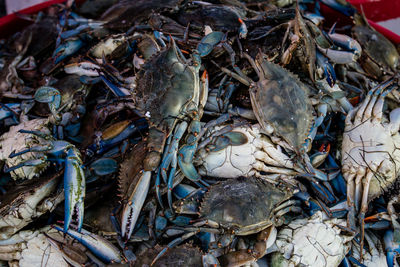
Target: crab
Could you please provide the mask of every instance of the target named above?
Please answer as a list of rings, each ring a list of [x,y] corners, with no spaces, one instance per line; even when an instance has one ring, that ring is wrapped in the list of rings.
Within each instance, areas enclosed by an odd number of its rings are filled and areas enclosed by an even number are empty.
[[[170,189],[178,165],[185,176],[192,180],[199,181],[200,177],[194,167],[192,161],[197,145],[197,136],[200,131],[200,119],[203,113],[202,109],[206,103],[208,89],[206,85],[207,73],[200,79],[199,75],[200,63],[200,58],[197,52],[193,52],[193,64],[189,64],[180,52],[172,38],[170,45],[160,52],[154,55],[143,64],[136,78],[137,86],[133,97],[136,107],[147,119],[149,123],[149,134],[146,141],[147,154],[141,163],[140,178],[135,188],[128,197],[129,202],[123,207],[122,234],[127,240],[132,233],[137,217],[148,191],[152,172],[158,169],[157,190],[160,186],[160,175]],[[187,131],[186,143],[179,148],[179,141]],[[169,205],[172,206],[172,190],[168,190]],[[167,139],[169,140],[162,158],[161,157]],[[170,168],[170,173],[167,181],[167,173]],[[185,119],[190,120],[190,125]],[[161,197],[159,201],[162,206]],[[135,189],[140,187],[140,191]]]
[[[277,177],[292,177],[302,172],[302,169],[295,164],[282,150],[281,146],[285,147],[289,146],[282,141],[276,140],[273,142],[271,137],[262,133],[262,127],[258,124],[253,125],[247,125],[236,127],[230,131],[215,137],[212,136],[225,127],[221,126],[215,127],[210,134],[213,140],[196,154],[196,165],[199,165],[198,169],[200,174],[205,176],[229,178],[248,177],[257,176],[255,177],[270,178],[275,181]]]
[[[362,53],[361,62],[362,66],[367,73],[376,79],[381,77],[388,73],[395,73],[399,63],[399,54],[392,42],[390,42],[387,38],[377,31],[372,28],[367,22],[366,18],[359,14],[355,14],[355,19],[356,25],[353,27],[352,32],[354,36],[360,43],[363,49]],[[386,49],[381,49],[383,47]]]
[[[296,163],[303,169],[303,173],[308,173],[319,179],[323,180],[327,179],[326,175],[316,169],[310,164],[310,160],[307,153],[311,148],[311,144],[318,125],[316,119],[313,115],[314,111],[312,103],[308,95],[308,87],[298,79],[298,77],[278,65],[264,59],[263,54],[259,53],[255,60],[244,52],[244,56],[248,59],[260,79],[256,83],[247,77],[243,77],[224,68],[222,70],[240,81],[250,87],[250,96],[253,109],[255,115],[264,132],[268,134],[274,134],[285,141],[296,158]]]
[[[87,250],[84,246],[76,242],[72,242],[72,238],[66,236],[61,232],[54,229],[49,226],[44,227],[36,230],[25,230],[17,233],[7,240],[0,241],[0,260],[8,261],[9,266],[66,266],[79,266],[84,265],[89,262],[89,258],[86,254]]]
[[[40,131],[46,134],[50,134],[48,127],[49,123],[47,119],[36,119],[22,122],[18,125],[11,127],[9,131],[0,137],[0,161],[4,161],[6,165],[10,167],[18,165],[22,162],[29,160],[39,159],[44,157],[44,152],[30,152],[14,157],[10,158],[9,155],[16,151],[35,146],[39,144],[45,146],[50,144],[50,142],[43,138],[32,134],[21,133],[20,130],[35,130]],[[11,175],[13,179],[32,179],[33,177],[38,176],[48,167],[49,163],[47,161],[40,164],[29,166],[24,166],[11,171]]]
[[[398,133],[400,125],[400,108],[395,109],[390,112],[390,121],[383,111],[384,101],[387,94],[396,86],[397,78],[386,81],[370,90],[363,102],[362,102],[347,115],[343,137],[341,156],[342,168],[343,175],[347,183],[347,202],[349,209],[349,222],[351,227],[355,227],[355,213],[359,212],[360,225],[363,226],[365,213],[367,212],[369,202],[382,194],[390,188],[396,180],[400,169],[400,134]]]
[[[252,251],[236,251],[222,256],[218,258],[223,266],[239,266],[255,261],[264,255],[269,247],[274,243],[276,236],[276,227],[283,223],[282,216],[287,213],[298,210],[289,199],[293,194],[295,190],[283,185],[274,185],[262,179],[254,177],[250,178],[241,177],[236,179],[228,179],[213,185],[204,196],[200,208],[200,218],[187,228],[192,230],[197,229],[196,232],[188,232],[185,237],[177,239],[181,242],[199,231],[205,231],[220,234],[215,243],[219,246],[228,246],[230,242],[220,241],[223,239],[232,241],[234,236],[245,236],[253,234],[257,234],[257,240]],[[176,244],[176,240],[170,243]],[[211,228],[204,228],[206,226]]]
[[[5,241],[0,241],[0,260],[8,261],[9,266],[39,266],[43,265],[62,266],[69,266],[67,261],[63,257],[61,253],[51,246],[46,235],[51,230],[50,226],[45,228],[33,231],[29,230],[22,231],[16,234],[5,244],[2,243]]]
[[[351,242],[353,235],[342,235],[340,226],[345,226],[346,222],[342,219],[336,219],[326,220],[320,210],[310,218],[298,219],[293,221],[278,232],[276,243],[278,250],[271,255],[271,267],[282,266],[338,266],[350,249]]]
[[[83,203],[85,195],[85,180],[80,153],[74,145],[66,141],[54,139],[50,134],[49,127],[49,121],[46,119],[34,119],[9,128],[11,130],[0,137],[0,159],[6,163],[5,171],[10,172],[13,179],[31,179],[36,176],[38,176],[47,169],[50,160],[65,165],[64,177],[65,215],[65,226],[67,231],[74,215],[78,224],[78,230],[82,227],[84,210]]]
[[[379,237],[371,231],[367,230],[366,229],[365,238],[367,241],[368,246],[365,246],[363,251],[364,252],[360,253],[360,244],[353,239],[352,254],[349,256],[359,265],[362,261],[363,266],[371,267],[376,266],[389,266],[388,263],[384,247]],[[356,261],[362,257],[360,262]],[[396,262],[393,266],[398,266]]]
[[[11,191],[0,198],[0,240],[4,240],[10,238],[15,233],[43,214],[53,211],[58,204],[63,201],[63,196],[62,191],[58,193],[56,189],[60,179],[60,173],[52,176],[45,176],[37,180],[27,182],[17,186]]]

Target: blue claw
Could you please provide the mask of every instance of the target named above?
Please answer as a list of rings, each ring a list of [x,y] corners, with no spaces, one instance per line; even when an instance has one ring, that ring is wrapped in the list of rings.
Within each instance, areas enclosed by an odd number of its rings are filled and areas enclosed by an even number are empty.
[[[238,20],[241,25],[239,28],[239,38],[245,39],[247,36],[248,30],[246,25],[241,18],[238,18]]]
[[[195,144],[189,145],[185,145],[179,150],[178,155],[178,163],[181,170],[184,175],[189,179],[196,182],[200,181],[201,177],[198,173],[192,162],[193,158],[195,152],[197,147],[197,143]]]
[[[199,44],[198,43],[197,49],[199,53],[200,57],[204,57],[211,53],[215,46],[221,42],[224,38],[225,34],[221,32],[215,31],[214,31],[203,37]]]
[[[91,251],[95,255],[103,261],[107,263],[120,263],[125,261],[121,255],[119,250],[111,243],[105,239],[84,229],[83,228],[81,232],[77,232],[71,229],[66,231],[55,225],[54,228],[58,230],[58,231],[62,231],[69,235],[81,243]]]
[[[53,54],[53,56],[55,64],[57,64],[66,58],[74,54],[80,50],[83,46],[83,42],[81,39],[78,38],[74,39],[68,40],[63,43],[57,47]]]
[[[76,215],[77,225],[77,229],[80,233],[82,226],[83,222],[85,190],[85,176],[82,167],[82,162],[80,158],[79,152],[73,147],[68,149],[66,158],[65,162],[64,179],[65,212],[64,227],[64,232],[67,232],[72,221],[73,216]]]
[[[185,184],[178,184],[173,190],[174,195],[179,199],[182,199],[186,197],[190,194],[194,192],[197,189],[192,186]]]
[[[332,65],[330,64],[328,59],[321,53],[317,50],[316,53],[317,65],[322,69],[323,69],[326,80],[331,87],[333,87],[335,84],[336,80],[336,76],[335,71]]]
[[[178,151],[178,163],[181,170],[184,175],[191,180],[195,182],[199,182],[201,178],[193,164],[193,158],[197,148],[197,137],[201,130],[201,125],[199,119],[194,119],[189,126],[188,132],[190,133],[187,139],[187,143]]]
[[[60,107],[61,101],[61,96],[60,92],[56,88],[48,86],[42,86],[37,89],[35,93],[34,98],[37,102],[43,103],[47,103],[52,105],[54,109],[58,109]]]
[[[318,0],[320,1],[324,4],[337,11],[338,11],[347,16],[352,16],[357,12],[350,4],[344,5],[335,0]]]
[[[394,230],[387,230],[384,235],[384,242],[387,254],[387,263],[389,267],[393,267],[396,255],[400,253],[400,245],[399,241],[398,230],[396,229]]]
[[[139,216],[141,210],[147,195],[150,185],[151,175],[151,171],[145,171],[140,174],[141,176],[135,187],[135,188],[128,200],[128,203],[125,203],[122,212],[121,230],[121,234],[124,240],[127,241],[129,240],[132,234]]]
[[[128,89],[121,86],[120,87],[116,85],[113,83],[102,74],[100,74],[100,77],[101,79],[108,88],[113,92],[115,96],[120,97],[130,97],[131,95],[130,91]]]

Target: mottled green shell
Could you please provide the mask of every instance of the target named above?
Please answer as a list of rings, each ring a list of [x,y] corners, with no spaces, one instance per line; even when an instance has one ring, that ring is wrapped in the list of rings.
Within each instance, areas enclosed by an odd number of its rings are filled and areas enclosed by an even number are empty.
[[[293,74],[281,67],[265,60],[259,55],[256,60],[257,70],[260,76],[256,86],[251,88],[250,93],[253,110],[261,126],[266,130],[266,124],[270,124],[274,129],[276,134],[281,137],[291,146],[293,150],[299,153],[310,131],[313,121],[313,108],[308,95],[308,88]]]
[[[166,130],[168,134],[173,128],[177,117],[182,117],[187,106],[191,103],[198,104],[199,98],[199,82],[198,71],[193,67],[185,63],[179,56],[177,52],[177,48],[174,43],[171,43],[168,48],[155,55],[143,64],[141,70],[137,76],[137,85],[135,97],[136,104],[144,116],[148,117],[150,125],[162,130]]]
[[[224,228],[234,231],[236,235],[246,235],[258,232],[273,224],[273,209],[292,195],[291,191],[287,190],[282,190],[276,186],[261,179],[257,178],[239,178],[237,179],[228,179],[220,183],[213,185],[210,189],[202,203],[200,211],[201,217],[218,223]]]
[[[359,41],[363,49],[363,53],[366,53],[370,58],[384,69],[393,71],[397,68],[399,61],[399,55],[394,45],[390,41],[377,31],[373,30],[366,26],[355,26],[353,29],[353,33],[358,41]]]

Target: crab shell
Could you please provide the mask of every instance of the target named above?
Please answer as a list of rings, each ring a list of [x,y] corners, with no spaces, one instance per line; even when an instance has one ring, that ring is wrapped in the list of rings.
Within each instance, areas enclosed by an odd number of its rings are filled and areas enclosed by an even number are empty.
[[[47,126],[49,120],[45,119],[35,119],[23,122],[18,125],[11,127],[9,131],[0,137],[0,161],[5,161],[6,165],[10,167],[17,165],[26,160],[36,159],[44,157],[46,155],[41,152],[29,152],[9,159],[9,155],[14,151],[18,152],[24,150],[33,146],[50,144],[47,140],[31,134],[21,133],[18,130],[31,130],[40,131],[46,134],[51,134]],[[32,179],[32,178],[41,174],[48,166],[48,162],[34,166],[24,166],[13,171],[11,173],[12,178],[16,180],[22,178]]]
[[[59,182],[60,173],[55,174],[42,177],[38,180],[33,181],[29,181],[15,187],[0,198],[0,240],[8,239],[12,235],[27,225],[34,220],[48,211],[52,211],[63,199],[61,190],[58,194],[52,195],[56,189]]]
[[[263,178],[268,177],[277,177],[284,178],[293,176],[302,170],[282,151],[280,146],[274,143],[269,136],[262,134],[262,130],[259,124],[247,125],[234,128],[231,132],[225,134],[217,137],[212,140],[214,146],[218,148],[218,137],[224,138],[229,137],[231,143],[226,148],[213,150],[206,148],[199,151],[196,159],[199,166],[199,174],[207,176],[225,178],[250,177],[254,176]],[[223,126],[215,127],[216,131],[222,129]],[[272,175],[259,174],[262,172],[268,173]]]
[[[148,119],[150,126],[154,126],[159,129],[167,132],[168,136],[176,124],[177,118],[182,116],[182,111],[186,111],[193,104],[197,105],[200,100],[200,94],[198,69],[189,65],[179,56],[175,42],[172,41],[168,48],[160,52],[152,57],[143,64],[137,76],[137,85],[134,100],[138,108]]]
[[[375,75],[373,76],[380,77],[382,74],[382,70],[390,70],[395,71],[399,63],[399,55],[394,45],[380,33],[365,26],[355,26],[352,31],[358,41],[359,41],[363,48],[363,53],[365,53],[368,59],[364,62],[363,66],[369,73]]]
[[[210,189],[206,194],[200,208],[200,213],[202,218],[218,223],[221,227],[229,230],[236,235],[247,235],[259,232],[276,223],[273,213],[273,211],[278,205],[291,197],[293,193],[290,189],[283,190],[278,187],[258,178],[240,178],[236,179],[229,179],[214,185]]]
[[[285,69],[273,63],[264,60],[260,53],[255,60],[256,71],[259,76],[259,80],[256,85],[250,88],[250,94],[253,110],[261,126],[267,131],[269,124],[273,127],[276,134],[280,136],[291,146],[292,150],[299,154],[307,138],[313,123],[313,108],[310,100],[308,96],[308,89],[296,76]]]
[[[71,260],[77,264],[83,265],[89,260],[85,253],[86,249],[83,245],[77,242],[71,244],[73,239],[54,229],[50,228],[50,226],[46,226],[35,231],[29,230],[21,231],[12,236],[9,240],[0,241],[0,260],[8,261],[10,266],[14,266],[13,263],[17,266],[70,266]]]
[[[171,39],[172,41],[166,49],[154,55],[143,64],[136,78],[137,85],[134,96],[134,101],[137,108],[148,119],[149,125],[148,147],[149,153],[144,162],[144,168],[146,171],[155,169],[159,164],[166,139],[172,132],[178,120],[190,115],[201,114],[198,109],[199,105],[204,106],[207,99],[208,89],[204,87],[200,88],[199,65],[195,64],[192,66],[187,64],[183,58],[179,55],[175,42]]]
[[[340,234],[341,230],[337,225],[346,226],[345,220],[337,219],[333,219],[328,221],[324,221],[323,214],[319,211],[308,219],[298,219],[293,221],[287,226],[280,230],[277,237],[276,244],[280,252],[272,254],[272,267],[283,266],[338,266],[350,249],[352,236],[345,236]]]
[[[96,45],[91,48],[90,52],[94,57],[98,58],[102,58],[103,54],[107,56],[111,55],[112,58],[116,58],[119,56],[124,56],[124,52],[126,52],[128,45],[129,40],[124,36],[122,35],[115,35],[117,36],[112,36],[107,39],[100,42]]]

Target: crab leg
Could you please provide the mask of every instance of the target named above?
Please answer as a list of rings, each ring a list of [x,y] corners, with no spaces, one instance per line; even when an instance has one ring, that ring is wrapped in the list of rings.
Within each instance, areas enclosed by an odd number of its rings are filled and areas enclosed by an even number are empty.
[[[388,266],[390,267],[394,266],[396,255],[400,253],[400,247],[398,243],[394,241],[394,231],[392,230],[387,230],[384,235],[384,242],[386,250],[387,255],[386,256]]]
[[[173,248],[181,243],[187,239],[193,236],[197,233],[197,231],[195,232],[190,232],[176,239],[175,239],[169,243],[168,244],[166,248],[165,248],[161,251],[159,253],[153,260],[151,264],[151,266],[155,264],[154,263],[168,251],[168,249],[169,249]]]
[[[187,143],[183,147],[179,149],[178,156],[178,163],[183,174],[188,178],[193,181],[197,182],[201,180],[201,178],[193,164],[193,159],[195,151],[196,153],[198,139],[197,137],[201,131],[201,125],[197,113],[196,116],[191,123],[189,127],[189,135],[187,139]]]
[[[43,159],[36,159],[28,160],[24,161],[17,165],[10,167],[4,166],[4,172],[7,173],[11,172],[22,167],[27,166],[35,166],[40,165],[46,162],[46,158],[41,158]]]

